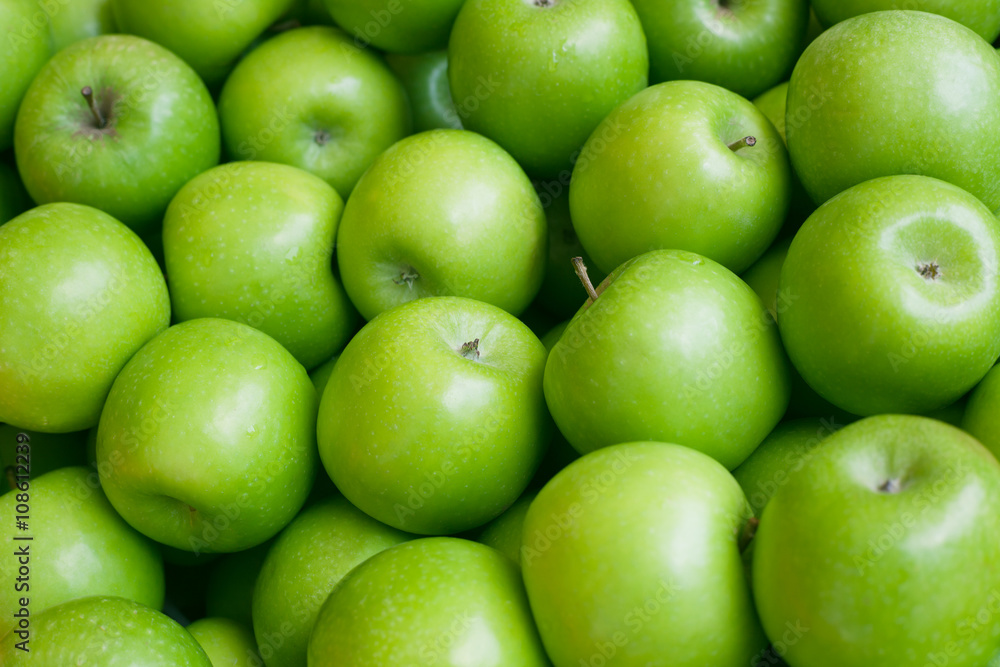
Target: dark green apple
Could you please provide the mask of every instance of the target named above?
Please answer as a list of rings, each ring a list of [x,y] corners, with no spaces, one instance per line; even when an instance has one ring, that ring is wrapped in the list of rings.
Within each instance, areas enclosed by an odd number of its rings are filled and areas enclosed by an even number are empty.
[[[487,525],[478,536],[477,541],[488,546],[492,547],[509,558],[512,562],[519,566],[522,543],[523,524],[531,503],[537,495],[538,491],[528,491],[523,495],[501,515]]]
[[[961,428],[975,437],[998,458],[1000,458],[1000,369],[994,365],[970,395],[964,414],[961,420]]]
[[[654,83],[679,79],[703,81],[719,85],[747,98],[756,96],[787,77],[800,53],[808,22],[809,0],[757,0],[750,2],[731,0],[664,2],[657,0],[633,0],[650,47],[650,78]]]
[[[1000,144],[993,139],[1000,133],[1000,59],[993,48],[970,29],[941,16],[916,11],[881,11],[850,18],[827,30],[808,47],[794,69],[788,91],[786,128],[789,152],[795,171],[814,201],[820,203],[858,183],[878,177],[900,174],[921,174],[953,183],[981,199],[992,211],[1000,210]],[[802,122],[791,122],[795,113],[802,113]]]
[[[157,228],[169,201],[185,182],[219,162],[219,123],[211,97],[201,80],[181,59],[159,45],[134,36],[105,35],[76,42],[54,56],[33,81],[20,108],[15,129],[15,152],[21,177],[32,198],[40,204],[67,200],[100,208],[141,233]]]
[[[220,86],[238,59],[254,40],[292,8],[293,0],[216,0],[212,3],[201,0],[112,0],[115,19],[121,32],[137,35],[162,45],[183,59],[213,88]]]
[[[453,28],[449,44],[449,76],[453,96],[462,111],[463,126],[491,138],[508,151],[532,177],[551,177],[569,169],[587,138],[610,110],[647,86],[648,57],[645,37],[632,4],[624,0],[469,0],[464,3]]]
[[[548,654],[557,667],[601,665],[695,667],[740,667],[753,664],[768,644],[754,610],[740,540],[753,513],[737,482],[717,461],[688,448],[664,443],[640,442],[612,446],[582,457],[553,478],[533,501],[524,522],[521,565],[532,611]]]
[[[324,602],[340,580],[355,567],[377,553],[407,540],[412,536],[384,525],[364,514],[342,497],[335,497],[312,506],[302,512],[279,536],[270,550],[257,577],[253,597],[253,629],[262,656],[268,667],[299,667],[306,664],[306,653],[309,637]]]
[[[6,35],[0,42],[0,69],[5,73],[0,79],[0,151],[9,148],[13,142],[15,120],[18,108],[32,80],[51,55],[49,36],[44,23],[45,14],[34,0],[0,0],[0,25],[4,26]],[[39,16],[42,20],[39,26]]]
[[[812,7],[821,23],[828,26],[858,15],[877,11],[906,9],[932,13],[945,16],[972,29],[988,42],[993,42],[1000,33],[1000,0],[906,0],[902,2],[898,0],[811,0]]]
[[[208,317],[231,319],[257,328],[281,343],[307,370],[323,362],[343,347],[357,326],[358,317],[330,264],[344,202],[334,189],[320,178],[292,166],[261,162],[233,162],[208,170],[187,183],[172,200],[163,223],[164,252],[175,321]]]
[[[435,130],[404,139],[379,156],[358,184],[347,203],[337,236],[337,259],[345,289],[362,316],[369,320],[388,308],[426,296],[453,296],[477,299],[516,314],[525,309],[537,293],[543,277],[547,237],[545,215],[529,180],[515,161],[495,143],[475,133],[461,130]]]
[[[16,170],[4,162],[0,160],[0,225],[10,220],[31,208],[33,204],[24,187]]]
[[[792,241],[781,274],[778,292],[788,296],[787,307],[778,313],[778,324],[789,357],[806,382],[828,401],[852,414],[907,413],[921,414],[951,404],[975,386],[990,369],[1000,352],[1000,223],[981,201],[954,185],[923,176],[891,176],[859,184],[824,204],[809,218]]]
[[[336,23],[348,33],[358,47],[366,47],[370,44],[386,52],[414,54],[445,47],[453,24],[465,0],[324,0],[326,7]]]
[[[495,518],[521,495],[541,461],[549,440],[551,426],[542,395],[542,375],[547,351],[528,328],[511,315],[489,304],[457,297],[430,297],[401,305],[375,318],[353,338],[337,361],[321,402],[317,429],[322,463],[337,486],[350,501],[376,519],[397,528],[418,534],[451,534],[477,527]]]
[[[426,538],[405,543],[377,554],[350,572],[337,586],[322,607],[309,642],[307,664],[311,667],[339,667],[347,665],[433,665],[437,667],[492,667],[498,665],[525,667],[545,667],[550,665],[539,640],[516,566],[496,550],[470,541],[453,538]]]
[[[658,249],[628,261],[610,275],[575,316],[549,354],[544,377],[545,398],[555,422],[570,444],[581,453],[641,438],[683,444],[708,454],[731,470],[741,463],[777,424],[788,404],[790,377],[775,323],[755,293],[735,275],[710,259],[684,251]]]
[[[884,415],[861,420],[828,437],[801,469],[769,499],[753,544],[753,581],[755,601],[765,630],[790,665],[815,667],[925,667],[929,665],[981,667],[995,654],[1000,633],[1000,570],[994,566],[1000,553],[1000,516],[993,510],[1000,502],[1000,463],[977,441],[954,427],[923,417]]]
[[[346,34],[334,28],[320,26],[290,30],[266,41],[243,59],[228,78],[218,99],[224,145],[233,158],[291,164],[325,179],[346,200],[357,181],[377,155],[410,132],[411,120],[404,88],[380,58],[355,46]]]
[[[205,611],[207,616],[211,617],[231,619],[252,630],[252,597],[257,577],[273,541],[269,541],[249,549],[235,553],[222,555],[211,567],[205,589]]]
[[[0,387],[0,421],[24,428],[49,432],[79,431],[95,425],[114,378],[134,353],[169,324],[169,298],[164,278],[151,254],[132,231],[100,210],[76,204],[58,203],[37,207],[0,227]]]
[[[316,466],[315,423],[316,393],[303,367],[279,343],[249,326],[222,319],[199,319],[175,325],[149,342],[130,360],[115,381],[103,411],[98,432],[97,455],[101,483],[113,505],[137,530],[169,546],[197,553],[230,552],[250,548],[272,537],[295,516],[309,493]]]
[[[98,665],[108,667],[212,667],[210,660],[192,636],[181,626],[162,613],[138,603],[121,598],[96,596],[74,600],[52,608],[31,618],[30,642],[22,650],[16,645],[23,640],[16,632],[7,634],[0,642],[0,660],[5,667],[67,667],[71,665]]]
[[[0,424],[0,473],[4,474],[4,479],[0,480],[0,495],[16,488],[17,461],[18,449],[25,437],[31,448],[30,473],[32,478],[36,478],[50,471],[69,466],[83,466],[88,464],[86,441],[89,431],[54,434],[26,430],[6,424]]]
[[[748,267],[766,250],[782,227],[789,205],[791,174],[782,138],[764,115],[746,99],[715,85],[689,80],[652,85],[614,110],[594,131],[575,165],[570,190],[570,207],[573,225],[582,244],[599,268],[608,273],[620,264],[646,251],[658,248],[682,249],[701,254],[738,273]]]
[[[23,605],[18,601],[22,597],[30,599],[30,615],[26,626],[37,624],[36,615],[49,608],[77,598],[98,595],[118,596],[159,609],[164,601],[164,577],[163,564],[156,545],[125,523],[108,501],[99,484],[97,474],[83,467],[67,467],[41,475],[0,497],[0,513],[9,520],[4,528],[2,543],[7,557],[0,559],[0,577],[9,584],[8,592],[0,598],[0,638],[14,628],[24,629],[26,622],[14,616]],[[23,513],[29,514],[28,531],[15,530],[14,517]],[[18,568],[25,564],[30,574],[19,580]],[[15,511],[20,503],[29,505],[30,512]],[[17,540],[31,535],[32,541]]]
[[[387,54],[386,62],[403,84],[408,96],[413,116],[413,131],[422,132],[434,129],[462,129],[462,122],[452,99],[448,74],[447,50],[438,50],[421,54],[411,55]]]

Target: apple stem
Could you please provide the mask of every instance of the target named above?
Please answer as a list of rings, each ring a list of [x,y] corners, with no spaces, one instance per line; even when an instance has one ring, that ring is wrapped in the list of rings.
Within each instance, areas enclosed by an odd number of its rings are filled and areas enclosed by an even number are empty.
[[[757,141],[755,137],[751,136],[746,136],[728,145],[728,148],[734,152],[736,152],[743,148],[749,147],[753,147]]]
[[[269,27],[269,32],[279,33],[302,27],[301,21],[297,19],[290,19],[285,21],[276,23]]]
[[[740,553],[745,552],[754,538],[760,523],[759,519],[755,517],[751,517],[744,526],[739,539],[739,547]]]
[[[194,527],[195,525],[195,515],[197,511],[194,507],[189,505],[189,514],[191,526]]]
[[[584,287],[588,295],[589,299],[596,302],[599,296],[593,286],[588,274],[587,268],[583,261],[582,257],[575,257],[571,260],[576,273]]]
[[[464,343],[459,353],[464,357],[470,359],[478,359],[480,355],[478,348],[480,338],[477,338],[472,341]]]
[[[89,86],[85,86],[81,91],[82,96],[84,97],[95,120],[99,129],[104,129],[107,125],[106,120],[97,105],[95,101],[92,88]]]

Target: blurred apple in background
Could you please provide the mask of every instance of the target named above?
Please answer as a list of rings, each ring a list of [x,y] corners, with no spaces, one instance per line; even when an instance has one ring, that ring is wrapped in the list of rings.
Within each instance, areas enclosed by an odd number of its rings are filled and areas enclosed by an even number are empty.
[[[0,225],[19,215],[34,205],[27,193],[15,169],[4,162],[0,160]]]
[[[382,154],[362,178],[346,205],[337,238],[337,259],[346,291],[362,315],[369,320],[389,308],[424,296],[471,297],[519,315],[535,297],[543,278],[547,238],[545,214],[528,178],[510,155],[488,139],[469,131],[437,130],[406,138]]]
[[[877,11],[905,9],[940,14],[971,28],[987,41],[992,43],[1000,33],[1000,0],[908,0],[904,3],[894,0],[811,0],[812,7],[821,23],[828,26],[858,15]]]
[[[214,667],[260,667],[261,661],[253,634],[249,628],[231,619],[207,617],[191,623],[186,628],[206,653]]]
[[[5,73],[0,79],[0,151],[9,148],[13,143],[15,117],[19,106],[32,80],[49,58],[51,53],[48,31],[34,22],[35,16],[41,12],[36,0],[0,0],[0,25],[4,25],[7,35],[0,42],[0,69]]]
[[[5,479],[0,480],[0,495],[16,487],[17,447],[21,444],[18,440],[18,435],[24,433],[28,438],[28,443],[32,447],[30,463],[30,472],[32,479],[37,478],[50,471],[69,466],[84,466],[88,464],[86,442],[89,431],[54,434],[30,431],[6,424],[0,424],[0,469],[5,475]]]
[[[48,16],[50,36],[54,53],[75,42],[100,35],[120,32],[117,28],[113,12],[112,0],[59,0],[55,2],[47,2],[39,0],[38,3]]]
[[[961,428],[974,436],[996,456],[1000,459],[1000,368],[994,365],[970,395],[961,423]]]
[[[341,31],[330,27],[310,27],[290,30],[270,39],[247,55],[228,77],[218,100],[225,149],[233,159],[277,162],[299,167],[328,181],[345,200],[362,174],[381,152],[409,133],[412,122],[404,88],[380,58],[355,46],[351,38]]]
[[[139,348],[168,325],[170,313],[168,293],[164,278],[150,253],[135,234],[112,217],[96,209],[75,204],[59,203],[35,208],[0,227],[0,386],[0,420],[19,427],[50,432],[78,431],[94,426],[115,376]]]
[[[320,178],[291,166],[258,162],[234,162],[208,170],[185,185],[170,204],[164,222],[164,248],[169,286],[176,322],[205,317],[232,319],[265,332],[284,346],[307,369],[317,366],[342,348],[358,325],[358,317],[331,266],[335,239],[344,203],[335,190]]]
[[[414,54],[446,47],[453,22],[465,0],[324,0],[325,5],[335,22],[351,36],[358,47],[365,47],[371,44],[383,51],[394,53]]]
[[[481,543],[494,548],[506,556],[520,568],[520,557],[522,542],[523,524],[531,503],[537,495],[537,491],[529,491],[524,494],[502,514],[486,526],[478,536],[477,541]]]
[[[229,618],[252,630],[252,597],[257,577],[273,541],[268,541],[249,549],[231,554],[224,554],[211,564],[205,588],[205,616],[216,618]]]
[[[408,96],[413,116],[413,132],[422,132],[434,129],[462,129],[461,118],[452,99],[448,74],[447,50],[439,50],[415,55],[386,54],[386,62],[403,84]]]

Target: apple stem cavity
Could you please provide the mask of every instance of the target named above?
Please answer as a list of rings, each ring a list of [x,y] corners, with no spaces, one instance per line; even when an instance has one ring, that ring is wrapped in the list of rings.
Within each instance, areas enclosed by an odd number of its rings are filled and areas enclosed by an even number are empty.
[[[393,279],[393,282],[397,285],[401,285],[406,284],[408,288],[412,290],[414,282],[420,278],[419,274],[413,268],[407,268],[400,272],[399,277]]]
[[[940,266],[935,262],[922,263],[916,267],[917,272],[924,278],[931,281],[938,279],[941,275]]]
[[[105,129],[107,125],[107,122],[95,101],[93,91],[90,85],[82,88],[81,93],[86,101],[91,112],[97,124],[98,129]]]
[[[596,302],[599,296],[596,291],[589,277],[587,268],[583,261],[582,257],[575,257],[571,260],[576,273],[588,294],[589,300]]]
[[[480,355],[478,348],[480,339],[478,338],[463,344],[460,351],[461,356],[473,360],[477,360]]]
[[[331,133],[324,129],[320,129],[315,132],[314,136],[314,140],[317,145],[321,146],[325,146],[331,139]]]
[[[889,494],[896,494],[900,492],[902,488],[901,480],[897,478],[891,478],[885,480],[878,488],[878,492]]]
[[[533,5],[540,8],[547,8],[555,6],[559,0],[529,0]]]
[[[734,153],[744,148],[753,147],[757,141],[754,136],[746,136],[728,145],[728,148],[734,152]]]
[[[751,517],[746,523],[743,528],[740,535],[738,544],[740,553],[744,553],[747,549],[756,535],[760,523],[759,519],[755,517]]]

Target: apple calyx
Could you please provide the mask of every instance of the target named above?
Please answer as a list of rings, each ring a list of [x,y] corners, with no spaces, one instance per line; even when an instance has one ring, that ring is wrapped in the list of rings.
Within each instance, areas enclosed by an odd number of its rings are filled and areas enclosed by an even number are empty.
[[[940,266],[935,262],[930,262],[921,264],[916,267],[917,272],[924,278],[931,281],[935,280],[941,276]]]
[[[535,6],[541,8],[547,8],[555,6],[559,0],[529,0]]]
[[[412,290],[414,282],[420,278],[420,275],[411,267],[400,272],[399,277],[393,278],[393,282],[397,285],[401,285],[406,284],[408,288]]]
[[[480,338],[477,338],[472,341],[464,343],[459,351],[460,355],[468,359],[475,360],[479,358],[480,354],[478,347]]]
[[[102,113],[95,101],[92,86],[86,86],[81,89],[81,93],[87,103],[96,123],[97,129],[105,129],[107,126],[107,120]]]
[[[759,519],[755,517],[751,517],[744,525],[739,538],[738,545],[740,553],[744,553],[747,549],[756,535],[760,523]]]
[[[599,296],[590,280],[586,266],[583,261],[582,257],[575,257],[571,260],[576,273],[587,292],[589,300],[595,303]]]
[[[898,478],[888,478],[878,488],[878,492],[889,494],[898,494],[902,489],[902,481]]]
[[[315,132],[314,136],[314,140],[317,145],[321,146],[325,146],[329,142],[332,137],[329,131],[324,129],[320,129]]]
[[[754,136],[746,136],[728,145],[728,148],[734,152],[734,153],[743,148],[752,147],[756,144],[757,140]]]

